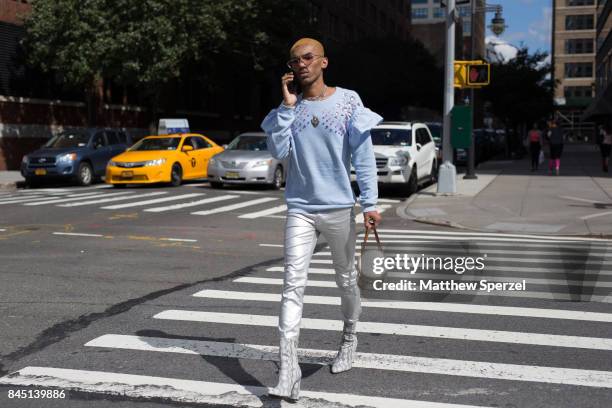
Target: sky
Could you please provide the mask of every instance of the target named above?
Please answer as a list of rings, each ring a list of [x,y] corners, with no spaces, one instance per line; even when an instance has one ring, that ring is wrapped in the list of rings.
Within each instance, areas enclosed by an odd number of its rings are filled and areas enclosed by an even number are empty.
[[[491,0],[488,4],[500,4],[503,8],[503,17],[505,18],[507,27],[505,32],[497,39],[503,42],[507,42],[518,47],[522,45],[527,45],[531,53],[537,50],[545,51],[550,53],[551,43],[552,9],[552,0]],[[489,25],[495,13],[487,13],[486,20],[486,25]],[[487,40],[496,38],[488,28],[486,34]]]

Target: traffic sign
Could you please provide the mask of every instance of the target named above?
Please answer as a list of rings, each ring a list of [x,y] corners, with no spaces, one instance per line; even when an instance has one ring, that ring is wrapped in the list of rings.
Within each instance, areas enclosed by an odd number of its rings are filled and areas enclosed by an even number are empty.
[[[486,63],[478,63],[476,64],[467,64],[466,74],[467,78],[467,86],[484,86],[489,85],[490,81],[490,65]]]

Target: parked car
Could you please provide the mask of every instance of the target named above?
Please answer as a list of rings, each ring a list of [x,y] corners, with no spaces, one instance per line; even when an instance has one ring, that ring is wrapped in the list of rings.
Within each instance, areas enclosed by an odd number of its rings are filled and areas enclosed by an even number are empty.
[[[208,178],[212,188],[220,188],[225,184],[267,184],[276,189],[280,189],[286,180],[288,160],[278,160],[272,157],[267,148],[265,132],[250,132],[241,134],[234,139],[227,147],[225,151],[213,157],[208,163]]]
[[[21,167],[21,173],[28,185],[34,185],[46,180],[54,180],[75,181],[81,185],[89,185],[96,179],[104,175],[107,163],[112,157],[126,150],[131,144],[131,139],[125,132],[109,129],[84,129],[80,130],[69,130],[61,132],[52,137],[43,147],[23,157]]]
[[[113,157],[106,168],[106,183],[111,184],[116,187],[123,187],[128,184],[135,184],[167,182],[174,186],[180,185],[183,180],[192,179],[206,178],[209,159],[224,149],[205,136],[199,134],[187,133],[185,134],[174,134],[159,136],[149,136],[142,139],[125,152],[117,156]]]
[[[378,182],[382,184],[402,184],[406,186],[407,193],[411,194],[417,191],[419,184],[425,181],[436,181],[438,165],[437,163],[435,143],[428,128],[424,123],[412,122],[383,122],[370,131],[376,159]],[[355,180],[355,172],[352,168],[352,180]]]

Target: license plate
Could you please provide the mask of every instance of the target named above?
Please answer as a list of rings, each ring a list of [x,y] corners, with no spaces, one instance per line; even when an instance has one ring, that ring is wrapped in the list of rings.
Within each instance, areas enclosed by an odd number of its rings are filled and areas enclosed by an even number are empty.
[[[124,178],[128,178],[133,177],[133,171],[123,171],[121,174],[122,177]]]
[[[231,178],[235,179],[240,177],[240,173],[238,172],[226,172],[225,177],[229,179],[230,178]]]
[[[36,169],[35,171],[35,175],[40,175],[38,176],[46,175],[47,173],[46,169]]]

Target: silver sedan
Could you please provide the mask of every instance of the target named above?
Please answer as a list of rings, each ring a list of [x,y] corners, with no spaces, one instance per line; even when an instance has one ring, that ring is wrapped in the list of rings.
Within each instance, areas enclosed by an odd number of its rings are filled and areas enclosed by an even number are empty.
[[[228,145],[225,151],[216,155],[208,163],[208,180],[213,188],[220,188],[225,184],[267,184],[276,189],[280,189],[283,185],[286,178],[287,166],[287,161],[274,159],[267,149],[265,133],[258,132],[240,134]]]

